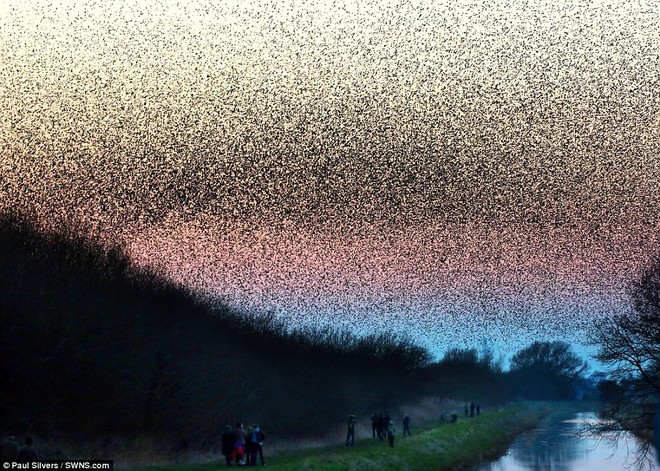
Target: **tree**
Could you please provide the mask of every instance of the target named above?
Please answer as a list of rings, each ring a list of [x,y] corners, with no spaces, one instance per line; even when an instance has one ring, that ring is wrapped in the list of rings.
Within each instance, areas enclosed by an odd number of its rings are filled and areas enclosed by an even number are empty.
[[[501,360],[495,359],[494,355],[492,351],[486,351],[481,354],[475,349],[468,349],[452,348],[447,351],[440,362],[440,364],[444,365],[447,369],[472,373],[472,372],[481,374],[486,373],[491,373],[496,374],[501,373],[502,369]]]
[[[519,391],[520,395],[533,399],[569,399],[574,397],[576,387],[588,365],[573,353],[569,344],[562,341],[543,342],[537,341],[516,353],[511,360],[511,374]]]
[[[613,317],[600,320],[590,334],[591,343],[598,347],[597,359],[609,368],[610,389],[615,383],[618,394],[612,397],[600,414],[612,420],[596,424],[590,432],[608,433],[616,435],[630,431],[645,440],[637,457],[638,462],[642,463],[646,460],[652,441],[656,404],[660,397],[660,257],[657,257],[639,280],[632,284],[631,295],[632,307],[630,311],[620,313]]]
[[[481,353],[474,349],[451,348],[445,352],[443,358],[439,361],[428,365],[423,372],[425,386],[427,394],[435,396],[439,395],[443,396],[473,400],[482,403],[504,401],[506,397],[502,383],[502,361],[495,358],[492,352],[488,350]]]

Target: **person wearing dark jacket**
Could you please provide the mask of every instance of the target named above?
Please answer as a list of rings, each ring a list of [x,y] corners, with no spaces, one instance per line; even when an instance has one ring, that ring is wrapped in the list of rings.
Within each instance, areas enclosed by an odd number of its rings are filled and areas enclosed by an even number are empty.
[[[263,433],[258,425],[255,425],[251,433],[251,440],[253,444],[254,450],[253,456],[249,464],[252,466],[257,466],[257,456],[259,456],[261,461],[262,466],[265,466],[264,458],[263,453],[263,443],[265,439],[265,434]]]
[[[406,433],[410,436],[411,436],[410,429],[410,417],[406,414],[403,419],[403,435],[404,439],[406,437]]]
[[[372,438],[375,438],[378,427],[378,414],[375,412],[370,416],[372,428]]]
[[[25,445],[20,448],[16,461],[22,463],[28,463],[38,461],[38,454],[36,450],[33,445],[33,439],[29,436],[25,438]]]
[[[256,461],[256,442],[253,441],[253,426],[248,426],[246,430],[246,436],[245,457],[246,455],[245,461],[247,465],[252,465],[252,461]]]
[[[226,463],[227,466],[231,466],[232,457],[235,441],[235,436],[232,430],[230,425],[226,425],[221,439],[222,445],[222,453],[225,457]]]
[[[381,411],[378,415],[377,420],[377,435],[380,440],[383,440],[385,434],[385,430],[386,426],[384,415]]]
[[[350,415],[347,422],[347,427],[346,446],[354,446],[355,438],[355,434],[356,416],[352,415]]]

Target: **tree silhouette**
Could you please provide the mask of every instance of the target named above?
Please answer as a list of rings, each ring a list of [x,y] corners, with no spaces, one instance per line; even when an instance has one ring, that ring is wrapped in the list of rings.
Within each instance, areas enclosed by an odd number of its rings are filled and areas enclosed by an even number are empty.
[[[575,387],[588,365],[573,353],[569,344],[562,341],[543,342],[537,341],[516,353],[511,359],[511,377],[518,379],[517,384],[521,394],[526,397],[540,399],[568,399],[575,396]]]
[[[640,465],[647,461],[653,435],[653,421],[656,410],[656,403],[660,397],[660,257],[657,257],[639,280],[633,283],[631,293],[633,309],[599,321],[590,334],[590,341],[599,348],[596,358],[609,368],[608,390],[614,394],[608,394],[608,405],[600,412],[603,416],[612,419],[592,425],[590,432],[608,433],[616,437],[630,431],[643,439],[643,444],[636,459]]]

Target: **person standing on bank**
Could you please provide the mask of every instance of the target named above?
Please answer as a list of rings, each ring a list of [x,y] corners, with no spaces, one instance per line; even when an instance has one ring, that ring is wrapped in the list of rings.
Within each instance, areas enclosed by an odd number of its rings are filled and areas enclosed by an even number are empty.
[[[246,429],[245,459],[244,460],[248,466],[251,466],[253,461],[257,462],[256,461],[256,444],[253,440],[253,427],[248,425]]]
[[[230,425],[226,425],[223,433],[221,438],[222,448],[222,455],[225,455],[226,466],[231,466],[232,458],[233,451],[235,442],[235,436]]]
[[[233,460],[236,464],[243,465],[247,464],[244,462],[245,457],[246,433],[241,422],[237,422],[234,431],[234,437],[235,441],[232,456]]]
[[[256,437],[256,444],[255,461],[251,464],[256,467],[256,461],[257,455],[261,460],[262,466],[265,466],[263,451],[263,443],[266,437],[258,425],[254,425],[253,434],[256,434],[255,439]]]
[[[382,441],[384,439],[386,426],[385,418],[382,412],[380,412],[377,418],[377,434],[378,438]]]
[[[390,447],[394,447],[394,443],[395,427],[393,421],[390,420],[390,421],[387,428],[387,435]]]
[[[347,422],[347,427],[346,446],[350,446],[354,446],[355,436],[355,430],[356,416],[354,415],[350,415]],[[350,445],[349,444],[350,441]]]
[[[404,439],[406,437],[406,433],[410,436],[411,436],[410,429],[410,417],[406,414],[403,419],[403,435]]]

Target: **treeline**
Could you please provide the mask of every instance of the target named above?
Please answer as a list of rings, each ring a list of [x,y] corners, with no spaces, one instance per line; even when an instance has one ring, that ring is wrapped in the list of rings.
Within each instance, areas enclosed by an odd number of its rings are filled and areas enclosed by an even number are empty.
[[[0,379],[3,391],[2,427],[50,436],[58,434],[76,439],[109,436],[161,435],[169,442],[201,447],[215,445],[223,425],[240,419],[266,424],[271,433],[306,436],[321,434],[341,416],[352,411],[385,407],[408,398],[419,372],[430,362],[430,353],[399,334],[377,334],[359,337],[338,330],[291,329],[271,315],[261,316],[235,312],[227,307],[207,300],[153,272],[135,267],[121,247],[107,247],[75,234],[43,234],[23,219],[5,215],[0,218]]]
[[[297,355],[310,355],[316,359],[324,358],[336,360],[358,361],[361,365],[376,367],[386,362],[389,368],[413,373],[419,371],[429,364],[432,357],[427,350],[417,345],[407,336],[395,332],[375,333],[362,336],[357,336],[346,330],[329,327],[319,328],[306,327],[290,328],[283,319],[278,319],[271,313],[257,315],[248,313],[239,314],[222,307],[221,322],[240,336],[254,338],[259,341],[252,348],[264,350],[284,351]],[[216,309],[209,305],[209,311],[215,314]]]
[[[241,313],[202,297],[150,270],[136,267],[121,247],[108,247],[74,234],[41,233],[24,219],[6,215],[0,217],[0,374],[4,403],[0,411],[2,428],[49,437],[87,441],[117,436],[154,438],[173,449],[216,447],[223,426],[239,419],[264,425],[270,434],[294,437],[321,436],[348,414],[388,409],[426,395],[475,400],[491,404],[522,396],[554,399],[574,396],[572,386],[582,366],[570,361],[557,370],[551,370],[562,352],[570,359],[571,354],[566,343],[534,344],[513,359],[511,371],[504,372],[492,355],[479,355],[473,350],[451,350],[440,362],[433,362],[430,353],[402,335],[390,333],[361,336],[331,329],[292,329],[274,316]]]
[[[430,364],[422,370],[426,390],[447,397],[490,404],[522,399],[539,400],[566,400],[575,399],[584,380],[583,375],[587,368],[587,364],[573,353],[569,344],[561,341],[537,341],[522,349],[513,356],[508,369],[504,371],[502,359],[497,359],[491,351],[479,352],[475,349],[450,349],[439,362]]]

